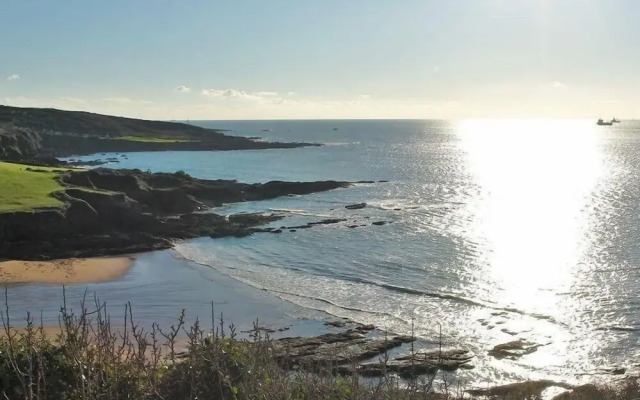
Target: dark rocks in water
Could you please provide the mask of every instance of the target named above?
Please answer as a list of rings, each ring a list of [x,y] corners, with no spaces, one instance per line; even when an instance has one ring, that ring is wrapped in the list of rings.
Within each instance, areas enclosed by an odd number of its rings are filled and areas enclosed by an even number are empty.
[[[297,230],[295,229],[289,229],[289,232],[297,232]]]
[[[362,181],[357,181],[357,183],[362,184],[371,184],[375,183],[375,181],[367,180],[360,180]]]
[[[355,203],[357,204],[353,204],[345,206],[345,208],[351,210],[362,209],[366,207],[367,207],[367,203]]]
[[[360,374],[364,376],[374,377],[381,376],[386,372],[396,372],[401,376],[407,378],[427,374],[435,374],[438,370],[449,371],[454,371],[460,368],[472,368],[470,362],[474,356],[466,350],[448,350],[440,351],[436,350],[427,352],[419,352],[412,355],[402,356],[382,364],[378,362],[366,363],[359,366],[356,371]]]
[[[346,326],[347,322],[348,321],[342,320],[335,320],[333,321],[328,321],[324,323],[324,325],[329,326],[338,327],[342,327]]]
[[[265,224],[279,220],[285,216],[273,214],[253,213],[236,213],[238,214],[233,214],[228,217],[229,222],[239,225],[244,226],[256,226]]]
[[[376,221],[371,224],[373,225],[380,226],[384,225],[388,223],[387,221]]]
[[[503,359],[505,358],[514,360],[523,356],[537,351],[538,347],[541,347],[542,345],[521,340],[517,340],[497,345],[487,353],[491,356],[497,359]]]
[[[381,354],[390,349],[415,340],[405,336],[397,336],[386,339],[379,339],[367,340],[363,334],[366,330],[356,328],[340,333],[332,333],[310,338],[295,337],[281,339],[273,342],[276,357],[285,368],[292,369],[298,367],[315,369],[330,366],[342,365],[365,360]]]
[[[618,366],[613,366],[611,367],[606,367],[599,369],[603,372],[613,375],[624,375],[626,372],[626,368]]]
[[[466,390],[466,392],[473,396],[484,396],[487,398],[514,399],[529,399],[540,398],[543,391],[551,387],[559,387],[565,389],[571,389],[572,386],[564,383],[547,380],[540,380],[538,381],[528,381],[509,384],[483,389],[474,389]],[[583,397],[575,397],[579,399]],[[593,397],[594,399],[599,397]]]
[[[351,229],[359,227],[359,225],[349,225],[346,227]]]
[[[339,218],[329,218],[319,221],[315,222],[311,222],[307,224],[311,226],[316,225],[325,225],[334,224],[347,221],[347,219]]]
[[[260,326],[256,326],[253,328],[248,330],[244,330],[240,332],[243,333],[249,333],[255,335],[256,335],[262,332],[267,333],[274,333],[277,331],[276,330],[269,328]],[[282,330],[277,330],[280,331]]]
[[[282,229],[272,229],[274,230],[270,230],[270,233],[278,234],[283,232]]]
[[[390,181],[387,180],[379,180],[378,183],[386,183]]]
[[[312,228],[313,226],[309,224],[304,224],[306,225],[300,225],[287,227],[287,229],[305,229]]]

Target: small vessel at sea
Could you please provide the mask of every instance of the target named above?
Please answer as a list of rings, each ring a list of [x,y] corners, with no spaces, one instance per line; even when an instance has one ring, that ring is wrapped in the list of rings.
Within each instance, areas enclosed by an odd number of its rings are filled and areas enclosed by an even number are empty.
[[[613,122],[612,121],[606,122],[602,119],[600,118],[599,120],[598,118],[597,125],[603,125],[607,126],[609,125],[613,125]]]
[[[621,121],[615,118],[615,117],[610,121],[613,123],[620,123]]]

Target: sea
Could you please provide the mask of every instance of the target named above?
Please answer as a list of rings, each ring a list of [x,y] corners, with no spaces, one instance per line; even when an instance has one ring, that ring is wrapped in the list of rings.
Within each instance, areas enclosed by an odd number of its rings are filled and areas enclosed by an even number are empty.
[[[262,121],[191,121],[194,125],[225,130],[227,134],[277,141],[322,143],[319,147],[241,151],[111,153],[71,158],[84,160],[118,158],[104,166],[112,168],[135,168],[156,172],[184,172],[203,179],[234,179],[245,182],[335,180],[357,182],[352,187],[314,194],[226,205],[212,210],[217,213],[264,212],[285,215],[270,227],[291,226],[337,217],[347,221],[274,234],[264,233],[245,238],[201,239],[178,242],[172,251],[144,256],[127,279],[126,290],[116,282],[108,283],[121,299],[132,293],[149,293],[139,312],[160,319],[168,309],[179,309],[181,296],[196,297],[205,305],[214,294],[223,300],[226,292],[245,290],[255,299],[242,313],[268,313],[279,307],[304,318],[346,318],[362,324],[372,324],[393,334],[414,334],[423,346],[467,349],[474,354],[474,369],[458,372],[459,378],[472,383],[549,379],[576,382],[605,379],[614,371],[632,374],[638,371],[640,334],[640,122],[627,121],[611,126],[598,126],[592,120],[308,120]],[[495,345],[519,340],[534,346],[531,353],[515,359],[498,359],[487,354]],[[173,289],[159,290],[163,270],[198,269],[197,278],[187,278],[188,273],[171,273],[171,284],[190,279],[189,283]],[[226,278],[234,288],[223,289],[206,271]],[[50,302],[40,287],[31,291],[42,302]],[[367,203],[365,208],[353,210],[344,207],[356,203]],[[152,265],[170,260],[171,265],[152,269]],[[190,285],[198,286],[197,295],[188,294]]]

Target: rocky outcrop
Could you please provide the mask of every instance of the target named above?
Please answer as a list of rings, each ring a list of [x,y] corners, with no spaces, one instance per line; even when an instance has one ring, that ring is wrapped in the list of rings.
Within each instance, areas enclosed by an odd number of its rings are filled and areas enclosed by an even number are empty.
[[[207,211],[209,207],[225,203],[265,199],[292,194],[305,194],[349,186],[344,182],[327,181],[315,182],[270,182],[263,184],[250,184],[220,180],[214,181],[195,179],[183,173],[171,174],[155,174],[134,170],[95,169],[87,171],[65,173],[58,178],[67,189],[54,195],[66,205],[59,209],[45,209],[20,212],[0,213],[0,259],[44,259],[121,254],[171,247],[173,240],[206,236],[215,237],[235,236],[240,237],[250,235],[255,231],[254,227],[282,218],[277,215],[239,214],[226,217]]]
[[[335,372],[346,375],[355,374],[370,377],[382,376],[388,373],[396,373],[403,377],[411,377],[427,374],[432,374],[440,370],[453,371],[459,368],[472,368],[470,362],[474,356],[469,352],[464,350],[441,350],[419,351],[415,353],[387,359],[383,362],[378,360],[371,362],[364,362],[385,354],[390,350],[414,341],[414,337],[406,336],[394,336],[383,338],[367,338],[367,333],[375,328],[371,324],[367,326],[358,326],[340,333],[334,333],[313,337],[297,337],[281,339],[273,342],[273,348],[276,358],[285,369],[296,369],[319,370],[330,368]]]
[[[514,360],[528,354],[535,352],[542,345],[521,340],[517,340],[497,345],[487,353],[497,359],[503,359],[505,358]]]
[[[288,369],[292,369],[300,367],[311,369],[342,365],[370,359],[402,344],[415,340],[405,336],[395,336],[388,339],[367,339],[365,333],[375,328],[369,325],[361,326],[339,333],[332,333],[314,337],[299,337],[285,338],[275,341],[273,345],[277,360]]]
[[[351,210],[362,209],[366,207],[367,207],[367,203],[358,203],[354,204],[346,205],[345,208]],[[372,181],[371,183],[373,183]]]
[[[406,378],[411,377],[428,374],[434,374],[440,370],[447,371],[454,371],[460,368],[468,369],[473,367],[470,363],[474,355],[465,350],[455,349],[441,351],[437,350],[422,352],[418,352],[412,355],[402,356],[384,363],[379,362],[362,364],[356,370],[360,375],[374,377],[382,376],[387,373],[392,372]]]

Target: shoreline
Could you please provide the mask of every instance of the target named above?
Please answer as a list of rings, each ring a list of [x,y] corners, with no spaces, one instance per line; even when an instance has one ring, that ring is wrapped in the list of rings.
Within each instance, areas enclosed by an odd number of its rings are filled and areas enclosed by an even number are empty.
[[[67,285],[78,284],[99,283],[117,280],[126,274],[133,266],[134,256],[121,256],[119,257],[77,258],[68,258],[44,261],[9,260],[0,262],[0,284],[10,285],[17,284],[58,284]]]
[[[216,270],[179,257],[171,249],[136,255],[135,259],[125,257],[130,266],[121,277],[89,284],[73,283],[66,287],[64,295],[68,306],[75,310],[87,295],[88,307],[93,308],[94,296],[109,307],[113,326],[117,328],[122,320],[125,303],[130,303],[133,310],[133,321],[146,329],[155,322],[164,327],[174,324],[182,309],[186,310],[186,324],[191,326],[197,317],[205,330],[212,329],[210,315],[215,314],[214,328],[219,328],[219,318],[223,317],[225,329],[233,324],[240,339],[249,338],[255,322],[261,331],[274,340],[290,337],[299,337],[302,345],[326,334],[334,335],[352,331],[362,325],[356,322],[345,320],[322,311],[314,310],[292,303],[273,294],[238,281]],[[20,330],[24,323],[25,310],[35,311],[32,316],[42,312],[38,326],[41,322],[47,334],[54,338],[59,329],[58,317],[63,298],[61,287],[55,284],[30,282],[22,285],[8,285],[8,303],[14,327]],[[551,381],[533,377],[529,380],[498,379],[488,387],[467,375],[475,370],[463,368],[455,372],[458,381],[476,390],[489,390],[499,386],[499,390],[516,389],[540,382],[544,386]],[[378,327],[365,333],[369,343],[392,335]],[[389,357],[405,356],[410,350],[410,343],[389,349]],[[76,268],[84,262],[112,262],[113,258],[76,260]],[[428,343],[418,340],[415,344],[417,349],[428,352]],[[570,380],[554,381],[578,387],[580,382]],[[472,360],[476,368],[483,368]],[[50,262],[35,262],[42,265]]]

